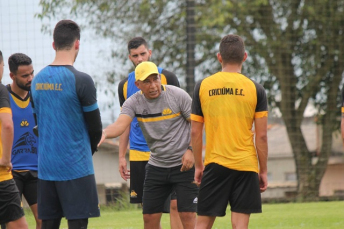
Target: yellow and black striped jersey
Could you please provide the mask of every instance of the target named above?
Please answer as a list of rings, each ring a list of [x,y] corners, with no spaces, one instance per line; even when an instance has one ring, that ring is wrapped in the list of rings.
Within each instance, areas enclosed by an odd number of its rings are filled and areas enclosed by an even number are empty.
[[[11,108],[10,107],[10,103],[9,94],[6,88],[3,84],[0,83],[0,113],[5,113],[12,114]],[[4,167],[0,167],[0,182],[3,181],[13,179],[11,171],[8,171],[8,168]],[[1,138],[0,145],[0,159],[3,155],[2,142],[3,141]],[[1,127],[2,123],[0,121],[0,137],[1,135]]]
[[[267,108],[267,100],[264,88],[259,84],[239,73],[219,72],[198,82],[195,87],[193,98],[191,120],[204,123],[206,135],[206,149],[204,165],[211,163],[216,163],[228,168],[241,171],[251,171],[258,172],[258,164],[256,150],[254,144],[254,134],[252,130],[253,123],[256,118],[267,117],[268,113]]]

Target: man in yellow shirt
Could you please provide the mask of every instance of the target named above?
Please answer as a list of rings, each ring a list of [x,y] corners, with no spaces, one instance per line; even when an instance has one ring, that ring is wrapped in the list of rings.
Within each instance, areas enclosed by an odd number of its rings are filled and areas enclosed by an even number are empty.
[[[268,152],[267,137],[267,101],[264,88],[241,73],[242,65],[247,56],[242,38],[236,35],[226,35],[221,41],[217,57],[222,66],[222,71],[203,79],[196,84],[193,97],[191,120],[191,136],[195,162],[195,182],[200,184],[197,211],[198,215],[196,228],[211,228],[217,216],[225,216],[228,203],[231,207],[231,219],[233,228],[248,228],[250,213],[261,213],[261,198],[260,193],[265,191],[267,187],[267,156]],[[203,125],[205,125],[206,139],[206,145],[204,165],[202,158],[202,143]],[[255,133],[251,130],[254,123]]]
[[[11,159],[11,154],[13,138],[13,125],[12,116],[8,91],[4,85],[0,83],[0,121],[1,125],[0,158],[0,224],[5,224],[7,229],[24,229],[28,228],[28,227],[21,204],[21,201],[17,187],[11,172],[12,168]],[[2,53],[0,50],[0,81],[2,78],[4,65]]]

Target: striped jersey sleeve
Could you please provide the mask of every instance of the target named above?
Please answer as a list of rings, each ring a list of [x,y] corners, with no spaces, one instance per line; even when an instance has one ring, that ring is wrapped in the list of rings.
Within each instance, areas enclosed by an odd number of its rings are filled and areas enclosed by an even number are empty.
[[[178,79],[175,74],[171,72],[166,70],[167,69],[163,69],[161,75],[161,83],[167,85],[174,85],[172,86],[180,87],[180,85]]]
[[[120,82],[118,86],[118,91],[119,101],[121,108],[123,105],[123,104],[127,98],[127,91],[128,81],[128,77],[127,77],[120,81]]]

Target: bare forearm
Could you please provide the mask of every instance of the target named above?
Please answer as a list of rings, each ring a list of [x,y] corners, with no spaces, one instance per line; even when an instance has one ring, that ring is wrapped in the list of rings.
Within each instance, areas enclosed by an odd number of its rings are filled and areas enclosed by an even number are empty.
[[[258,158],[260,170],[261,173],[267,173],[267,167],[268,149],[267,136],[256,136],[256,147]]]
[[[110,125],[104,129],[105,138],[115,138],[119,136],[125,132],[125,131],[129,126],[132,120],[129,116],[121,114],[117,120],[116,121],[116,122]]]
[[[203,133],[203,123],[200,123],[192,121],[191,138],[191,142],[192,144],[195,161],[195,167],[199,168],[203,168],[203,164],[202,151],[203,141],[202,137]]]
[[[4,123],[2,124],[1,133],[2,146],[3,152],[3,157],[2,155],[3,160],[10,162],[11,160],[11,152],[13,140],[13,127],[12,120],[9,121],[9,123]]]
[[[125,154],[126,156],[129,141],[129,137],[130,129],[129,126],[120,137],[119,142],[119,159],[124,158],[125,158]]]

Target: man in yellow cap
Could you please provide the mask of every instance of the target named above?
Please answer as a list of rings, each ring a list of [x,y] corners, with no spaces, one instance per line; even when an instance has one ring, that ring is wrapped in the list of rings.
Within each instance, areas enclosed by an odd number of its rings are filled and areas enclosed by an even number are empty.
[[[121,113],[116,122],[110,125],[103,131],[103,135],[100,143],[106,138],[114,138],[120,136],[130,124],[134,117],[136,117],[148,145],[151,151],[151,155],[146,168],[146,175],[143,193],[143,210],[144,228],[157,229],[159,228],[164,202],[173,188],[176,190],[177,198],[178,210],[184,229],[193,228],[195,225],[198,188],[193,182],[194,174],[194,162],[192,150],[190,143],[190,127],[191,97],[183,90],[177,87],[169,85],[161,85],[160,77],[158,69],[154,63],[147,61],[139,64],[135,70],[135,84],[140,90],[126,100],[122,107]]]

